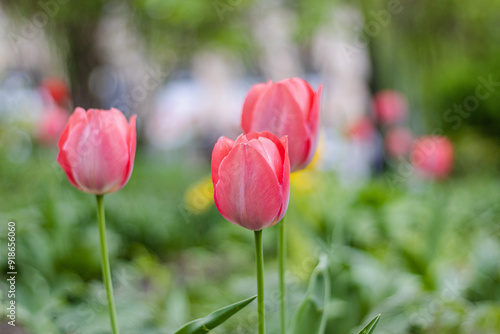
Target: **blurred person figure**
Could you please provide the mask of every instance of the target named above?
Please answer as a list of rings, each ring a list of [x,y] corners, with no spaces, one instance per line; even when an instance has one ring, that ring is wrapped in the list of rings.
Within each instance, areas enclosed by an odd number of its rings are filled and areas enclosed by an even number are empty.
[[[201,93],[201,87],[189,76],[184,73],[180,73],[163,87],[159,91],[153,102],[151,115],[146,119],[145,130],[146,139],[155,149],[170,149],[178,147],[192,139],[194,135],[193,119],[196,112]]]
[[[152,114],[146,125],[146,135],[149,142],[157,148],[175,148],[190,141],[196,140],[201,146],[196,148],[204,151],[208,159],[214,144],[221,133],[234,137],[239,134],[240,111],[247,92],[253,81],[247,78],[238,80],[238,74],[242,72],[242,67],[237,58],[225,50],[217,49],[199,51],[192,59],[192,72],[179,72],[158,94],[152,109]]]
[[[355,6],[335,6],[330,13],[331,19],[323,26],[318,29],[313,38],[312,49],[312,60],[314,68],[319,72],[325,84],[325,98],[323,102],[324,112],[322,122],[326,127],[340,131],[350,127],[366,114],[370,103],[370,93],[368,85],[371,70],[368,49],[364,47],[358,47],[355,43],[357,37],[352,27],[363,27],[363,15]]]
[[[332,7],[330,15],[331,19],[317,30],[313,38],[312,49],[312,59],[314,68],[319,72],[321,79],[325,84],[324,93],[322,123],[324,127],[325,139],[322,146],[325,153],[319,163],[325,168],[338,170],[342,180],[363,180],[369,176],[375,163],[376,153],[380,151],[380,142],[374,126],[368,115],[371,100],[368,84],[371,70],[367,46],[356,45],[357,36],[352,27],[362,27],[364,23],[362,14],[357,7],[346,5]]]
[[[3,74],[0,86],[0,97],[2,101],[0,112],[1,125],[6,125],[6,137],[22,138],[22,140],[12,142],[13,151],[11,160],[21,162],[31,154],[32,139],[39,139],[45,143],[53,142],[53,136],[57,137],[62,120],[68,116],[63,116],[65,112],[59,108],[67,108],[69,99],[69,89],[64,81],[54,77],[49,77],[40,83],[39,79],[45,77],[49,73],[61,73],[64,55],[60,52],[50,32],[45,25],[33,25],[33,21],[17,22],[15,16],[7,15],[0,9],[0,29],[10,32],[0,37],[0,70]],[[27,27],[31,29],[28,37],[25,32]]]
[[[138,128],[142,125],[141,121],[146,119],[151,109],[151,104],[158,91],[164,83],[168,75],[168,70],[152,61],[147,49],[146,43],[138,28],[133,9],[126,2],[111,2],[106,8],[99,22],[96,34],[98,51],[100,63],[92,71],[88,80],[90,92],[99,99],[100,104],[105,108],[113,107],[119,109],[127,116],[134,114],[139,115]],[[164,55],[167,60],[172,55],[166,50]]]
[[[17,127],[27,130],[31,130],[36,123],[44,105],[44,97],[37,88],[35,79],[37,75],[28,71],[19,69],[17,70],[9,70],[4,73],[0,81],[0,99],[3,103],[0,103],[0,126]]]
[[[198,102],[198,106],[199,110],[196,114],[195,121],[198,132],[204,137],[212,141],[216,140],[222,133],[229,136],[234,137],[240,133],[239,125],[241,108],[245,97],[245,93],[237,83],[237,77],[243,73],[243,67],[238,58],[226,50],[218,49],[205,50],[194,55],[192,62],[192,70],[193,78],[200,86],[202,93]],[[214,145],[210,145],[210,154],[213,146]]]
[[[37,124],[44,107],[44,100],[40,91],[35,84],[36,73],[20,70],[9,70],[4,73],[0,81],[0,99],[2,102],[0,105],[0,146],[7,152],[6,156],[11,162],[22,163],[31,156],[33,143],[32,140],[37,128]]]
[[[364,115],[350,124],[347,128],[346,139],[346,150],[348,159],[345,159],[341,173],[347,177],[365,179],[369,177],[374,169],[378,168],[379,159],[378,159],[381,147],[380,141],[380,137],[372,121],[368,116]]]
[[[303,69],[300,60],[299,51],[296,43],[292,41],[293,35],[293,30],[296,24],[297,19],[293,12],[288,10],[283,6],[282,1],[264,1],[262,0],[257,2],[254,13],[251,18],[252,31],[256,39],[261,50],[259,61],[265,78],[275,81],[291,77],[303,77]]]

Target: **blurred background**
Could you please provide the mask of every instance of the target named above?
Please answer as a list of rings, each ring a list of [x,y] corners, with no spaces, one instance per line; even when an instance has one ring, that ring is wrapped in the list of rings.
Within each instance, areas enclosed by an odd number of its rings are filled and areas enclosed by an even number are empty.
[[[212,146],[220,135],[235,137],[241,132],[239,124],[244,97],[253,83],[299,76],[309,81],[315,90],[324,83],[320,145],[311,167],[292,176],[291,202],[287,216],[289,244],[288,281],[290,317],[304,296],[309,276],[322,253],[327,254],[332,282],[327,333],[352,333],[377,312],[383,314],[376,333],[500,333],[500,111],[500,31],[498,24],[500,1],[324,0],[130,0],[126,1],[2,0],[0,4],[0,273],[0,334],[109,333],[107,308],[101,276],[94,197],[72,188],[56,161],[58,137],[74,107],[118,108],[128,116],[138,114],[138,148],[133,176],[124,190],[106,197],[109,245],[119,320],[123,333],[170,333],[184,323],[226,305],[255,294],[253,240],[250,232],[225,221],[214,207],[209,165]],[[271,334],[278,331],[279,304],[275,228],[264,233],[268,329]],[[7,326],[7,221],[17,223],[17,327]],[[255,333],[256,308],[251,305],[218,329],[216,333]]]

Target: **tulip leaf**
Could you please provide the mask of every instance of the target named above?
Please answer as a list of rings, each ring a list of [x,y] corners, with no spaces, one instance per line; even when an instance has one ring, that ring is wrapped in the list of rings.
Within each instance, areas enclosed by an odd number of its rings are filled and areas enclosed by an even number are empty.
[[[174,334],[202,334],[210,332],[210,331],[223,323],[250,303],[258,296],[254,296],[238,302],[227,306],[217,310],[211,313],[205,317],[194,320],[186,324],[175,332]]]
[[[381,314],[379,314],[373,318],[358,334],[371,334],[374,330],[380,318]]]
[[[327,318],[328,315],[326,309],[330,295],[330,280],[327,259],[323,254],[320,259],[319,263],[312,273],[305,299],[299,307],[293,321],[290,333],[295,334],[302,334],[306,333],[315,334],[323,334],[325,330]]]

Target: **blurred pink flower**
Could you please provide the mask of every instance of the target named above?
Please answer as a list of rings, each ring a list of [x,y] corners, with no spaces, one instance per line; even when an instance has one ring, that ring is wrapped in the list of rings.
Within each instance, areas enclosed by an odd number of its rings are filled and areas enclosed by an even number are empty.
[[[393,157],[404,156],[410,153],[412,145],[413,137],[412,132],[408,128],[404,127],[396,127],[386,132],[384,140],[385,149],[388,154]]]
[[[54,102],[59,105],[63,105],[69,100],[69,96],[70,92],[67,84],[64,80],[54,77],[44,79],[41,84],[41,88],[46,91]]]
[[[375,128],[371,120],[367,117],[363,116],[357,120],[348,127],[347,133],[350,138],[362,141],[372,141],[374,137],[375,133]]]
[[[215,203],[221,215],[231,222],[248,229],[256,231],[264,229],[273,225],[282,219],[288,207],[290,187],[290,165],[288,153],[288,140],[286,136],[279,139],[271,133],[267,132],[258,133],[252,132],[247,134],[242,134],[234,141],[225,137],[220,137],[213,149],[211,168]]]
[[[435,179],[444,179],[449,175],[452,169],[454,152],[453,146],[449,139],[443,136],[425,136],[414,141],[411,154],[411,163],[423,176]]]
[[[118,109],[105,110],[91,109],[87,111],[78,107],[71,116],[67,125],[58,142],[59,152],[57,160],[67,175],[69,181],[76,187],[85,192],[96,194],[106,194],[120,190],[128,181],[132,173],[136,149],[136,115],[131,116],[129,124],[123,114]]]
[[[379,91],[374,97],[373,104],[374,111],[377,118],[382,124],[393,124],[399,122],[403,120],[407,117],[408,111],[408,103],[405,97],[400,93],[396,91],[391,90]]]
[[[303,169],[308,165],[314,156],[319,136],[320,104],[322,86],[320,85],[316,93],[305,80],[298,78],[292,78],[273,83],[272,81],[257,84],[252,87],[248,93],[243,108],[241,126],[245,133],[256,131],[269,131],[279,137],[287,135],[289,141],[290,163],[292,171]]]
[[[44,109],[42,113],[38,122],[36,132],[36,136],[39,142],[45,145],[49,146],[56,143],[59,137],[63,131],[69,118],[69,114],[65,110],[60,107],[54,105]]]

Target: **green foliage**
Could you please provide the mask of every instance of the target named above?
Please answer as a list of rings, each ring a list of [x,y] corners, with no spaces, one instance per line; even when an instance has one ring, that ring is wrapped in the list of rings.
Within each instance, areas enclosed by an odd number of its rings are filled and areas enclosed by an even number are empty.
[[[250,303],[258,297],[254,296],[215,311],[211,313],[207,316],[203,318],[192,321],[185,325],[181,328],[174,333],[176,334],[200,334],[207,333],[218,326],[223,323]]]
[[[342,186],[330,172],[306,172],[308,187],[302,189],[299,180],[293,180],[292,197],[287,215],[289,250],[287,283],[290,321],[303,301],[309,278],[318,262],[319,254],[326,253],[328,265],[314,275],[317,289],[308,288],[309,311],[327,310],[318,319],[326,319],[325,333],[349,333],[361,323],[368,323],[374,314],[384,314],[374,333],[395,334],[425,333],[438,334],[499,333],[500,298],[498,258],[500,254],[500,182],[496,177],[487,175],[458,178],[434,184],[413,180],[393,186],[381,178],[360,186]],[[252,234],[225,221],[212,205],[206,211],[190,212],[185,205],[185,191],[207,175],[208,164],[188,165],[182,153],[170,152],[167,160],[158,153],[152,154],[139,150],[133,175],[128,185],[119,192],[105,196],[110,255],[119,323],[124,328],[142,333],[173,332],[189,320],[202,317],[220,306],[256,293]],[[99,260],[99,245],[94,196],[82,193],[71,186],[55,163],[56,151],[35,148],[30,158],[21,164],[12,162],[0,147],[0,186],[3,195],[0,204],[0,221],[16,220],[17,226],[17,252],[19,268],[17,301],[24,311],[19,313],[19,326],[34,333],[63,333],[77,330],[83,334],[105,332],[109,327]],[[268,333],[279,333],[279,307],[276,252],[277,229],[271,227],[264,236],[268,317]],[[256,314],[254,307],[247,307],[218,327],[217,331],[223,333],[251,332],[255,327]],[[6,264],[6,252],[0,252],[0,264]],[[0,223],[0,235],[5,235],[6,223]],[[329,277],[329,287],[323,285],[322,277]],[[3,277],[0,282],[1,290],[6,289]],[[328,288],[330,298],[321,299]],[[0,248],[4,247],[5,239],[0,239]]]
[[[450,0],[438,1],[366,1],[362,1],[366,21],[375,26],[376,33],[364,34],[371,52],[375,73],[373,85],[375,90],[388,89],[396,89],[402,91],[409,99],[412,113],[411,126],[418,134],[429,133],[441,133],[454,139],[467,138],[468,143],[472,138],[479,148],[484,141],[481,137],[492,138],[497,146],[500,141],[500,137],[497,125],[500,120],[498,109],[500,102],[500,66],[497,60],[500,42],[500,35],[496,26],[497,17],[495,13],[500,10],[500,1],[456,1]],[[457,159],[465,161],[461,167],[469,171],[477,166],[470,163],[471,159],[481,159],[482,165],[491,165],[492,153],[496,153],[496,147],[489,154],[480,149],[471,152],[467,156],[457,155]],[[386,11],[391,3],[399,4],[397,12],[390,14]],[[500,160],[497,153],[492,167],[498,171],[500,167]],[[491,81],[487,88],[484,81]]]
[[[374,330],[379,321],[381,315],[380,314],[376,316],[357,334],[369,334],[373,333]]]
[[[328,314],[326,309],[330,295],[330,281],[326,256],[322,256],[318,265],[313,272],[310,280],[308,289],[304,300],[300,306],[294,318],[291,333],[298,334],[304,333],[319,334],[324,333]]]

